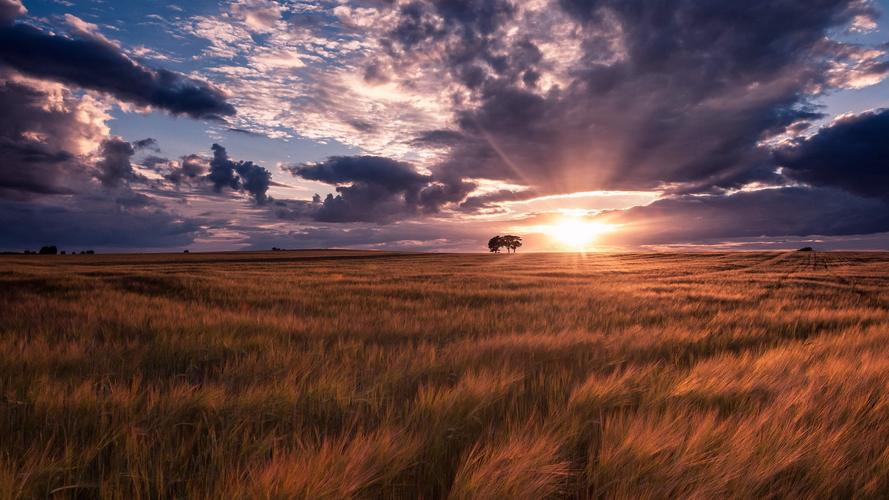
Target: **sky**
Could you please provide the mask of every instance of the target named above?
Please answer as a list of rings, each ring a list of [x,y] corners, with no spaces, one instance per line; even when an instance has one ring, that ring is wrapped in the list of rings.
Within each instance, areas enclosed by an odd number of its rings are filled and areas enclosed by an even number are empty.
[[[889,248],[889,0],[752,0],[741,2],[618,0],[244,0],[224,1],[0,0],[0,250],[19,251],[52,244],[68,250],[137,251],[265,250],[272,248],[351,248],[418,251],[486,251],[490,236],[520,234],[526,251],[747,250],[798,248],[874,250]]]

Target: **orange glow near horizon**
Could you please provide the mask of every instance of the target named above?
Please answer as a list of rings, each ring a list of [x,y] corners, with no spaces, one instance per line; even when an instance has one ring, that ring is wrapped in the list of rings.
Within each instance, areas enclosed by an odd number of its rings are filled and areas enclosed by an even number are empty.
[[[601,235],[615,230],[615,226],[601,223],[588,221],[579,218],[567,217],[561,221],[543,228],[543,232],[555,241],[567,249],[574,250],[587,250],[597,239]]]

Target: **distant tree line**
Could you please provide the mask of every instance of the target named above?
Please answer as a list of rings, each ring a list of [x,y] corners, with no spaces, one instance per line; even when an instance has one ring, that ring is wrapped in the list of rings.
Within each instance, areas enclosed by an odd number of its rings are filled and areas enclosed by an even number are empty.
[[[522,246],[522,238],[514,235],[509,235],[499,236],[499,235],[491,238],[488,243],[489,251],[493,253],[500,253],[501,248],[506,248],[509,254],[510,250],[514,253],[518,248]]]
[[[0,252],[1,253],[7,255],[18,255],[22,254],[27,255],[67,255],[68,253],[62,249],[61,251],[54,245],[42,246],[38,251],[26,250],[22,252]],[[78,253],[81,255],[91,255],[95,254],[95,250],[83,250]],[[71,251],[69,255],[77,255],[78,251]]]

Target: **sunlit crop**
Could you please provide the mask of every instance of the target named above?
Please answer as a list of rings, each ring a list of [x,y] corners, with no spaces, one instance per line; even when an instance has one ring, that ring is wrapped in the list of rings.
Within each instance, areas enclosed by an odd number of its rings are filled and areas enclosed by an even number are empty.
[[[3,257],[0,270],[0,498],[777,498],[886,497],[889,493],[889,260],[885,254],[735,253],[690,255],[638,254],[393,255],[353,252],[277,252],[273,253],[55,257]]]

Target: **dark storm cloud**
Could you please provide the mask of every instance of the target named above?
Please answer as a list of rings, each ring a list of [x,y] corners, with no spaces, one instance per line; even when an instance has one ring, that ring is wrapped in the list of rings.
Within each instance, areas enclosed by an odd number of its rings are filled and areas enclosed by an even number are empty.
[[[821,129],[814,135],[775,152],[775,162],[784,169],[784,174],[795,180],[816,186],[836,187],[861,195],[889,199],[889,108],[841,118],[830,125]]]
[[[420,204],[424,211],[428,213],[433,213],[439,211],[442,207],[446,205],[463,201],[469,193],[475,190],[477,184],[473,182],[464,180],[454,177],[441,177],[431,183],[420,192]]]
[[[212,183],[216,191],[220,192],[224,187],[228,187],[232,189],[238,189],[240,184],[235,172],[235,162],[230,160],[228,156],[225,148],[217,144],[213,144],[211,148],[213,154],[213,158],[210,163],[210,170],[207,177]]]
[[[759,146],[762,140],[820,115],[810,101],[812,88],[829,88],[838,79],[830,63],[849,60],[855,46],[827,40],[829,32],[847,25],[856,15],[873,16],[872,7],[858,0],[718,2],[620,0],[563,1],[559,3],[577,26],[582,51],[563,84],[544,91],[538,87],[547,68],[546,55],[535,39],[545,35],[530,33],[507,44],[505,35],[517,13],[507,2],[416,2],[400,8],[400,21],[388,37],[393,66],[409,64],[417,54],[440,53],[451,74],[471,92],[475,99],[458,112],[457,129],[432,133],[414,140],[416,144],[451,147],[449,157],[434,170],[436,174],[446,171],[458,177],[502,179],[553,192],[599,189],[648,189],[667,184],[686,184],[696,190],[708,190],[711,186],[736,187],[750,181],[774,180],[769,152]]]
[[[187,245],[193,241],[200,228],[194,221],[181,219],[153,205],[146,205],[141,200],[133,206],[128,205],[126,200],[88,198],[71,205],[60,205],[0,200],[0,248],[15,249],[32,249],[49,244],[72,247],[158,248]]]
[[[212,118],[235,114],[235,108],[228,103],[222,93],[208,84],[167,70],[146,68],[125,56],[118,48],[101,39],[88,37],[81,32],[76,39],[44,33],[33,27],[21,23],[10,26],[0,26],[0,61],[24,73],[110,94],[123,101],[165,110],[173,114],[187,115],[196,118]]]
[[[270,184],[271,178],[271,173],[264,168],[251,162],[239,162],[236,168],[237,173],[240,177],[243,189],[252,195],[258,204],[264,204],[267,200],[266,194]]]
[[[77,118],[75,103],[65,101],[66,106],[49,106],[50,96],[46,91],[23,83],[4,79],[0,72],[0,107],[2,114],[0,121],[0,197],[26,197],[38,194],[51,194],[70,193],[88,180],[87,168],[73,152],[80,142],[98,142],[100,132]]]
[[[137,177],[130,161],[136,150],[133,145],[118,138],[109,138],[102,142],[99,152],[101,156],[100,160],[96,164],[99,170],[97,174],[97,177],[105,187],[116,187],[121,185],[125,181],[133,180]]]
[[[198,155],[193,154],[184,156],[181,159],[181,169],[184,176],[192,178],[202,175],[207,170],[206,161]]]
[[[208,168],[207,161],[199,155],[191,154],[182,157],[178,162],[174,162],[171,169],[164,177],[178,186],[184,182],[201,177],[207,172]],[[169,160],[164,159],[164,163],[170,163]]]
[[[128,142],[104,136],[101,129],[78,119],[78,114],[86,112],[62,93],[63,106],[48,104],[59,97],[21,83],[4,81],[0,83],[0,104],[6,116],[0,122],[0,206],[0,248],[19,250],[50,244],[89,247],[160,247],[185,244],[193,240],[198,228],[196,223],[173,216],[151,199],[132,191],[126,181],[136,178],[130,160],[135,148]],[[83,142],[99,144],[99,159],[93,164],[76,152]],[[98,178],[107,187],[115,190],[103,190],[93,178]]]
[[[30,249],[49,244],[86,247],[131,247],[156,248],[186,244],[192,241],[200,228],[196,222],[172,214],[152,198],[134,191],[129,181],[139,180],[130,161],[136,149],[132,144],[115,137],[109,137],[100,119],[105,112],[58,86],[13,79],[0,71],[0,208],[0,248],[16,250]]]
[[[377,156],[358,156],[348,157],[338,156],[329,158],[323,162],[297,165],[288,168],[293,175],[309,180],[319,181],[336,186],[337,195],[329,195],[319,203],[312,216],[315,220],[327,222],[389,222],[423,213],[435,213],[445,204],[461,201],[476,185],[451,178],[436,179],[431,176],[418,173],[407,163]]]
[[[467,46],[481,47],[487,41],[485,37],[494,34],[501,24],[515,12],[515,8],[510,2],[503,0],[439,0],[432,2],[415,1],[400,7],[400,22],[389,35],[401,48],[409,50],[430,39],[441,39],[455,32],[462,38]],[[444,22],[439,24],[438,19]]]
[[[529,200],[539,195],[536,191],[532,190],[517,191],[504,189],[492,192],[468,197],[460,204],[460,208],[465,211],[471,212],[483,210],[495,209],[499,203],[505,202]]]
[[[613,243],[626,244],[699,243],[727,238],[823,235],[827,236],[869,234],[889,231],[889,204],[884,200],[857,196],[837,189],[819,188],[788,187],[716,196],[687,196],[661,200],[646,206],[604,213],[596,219],[604,222],[624,225],[612,237]]]
[[[137,150],[150,150],[156,152],[160,151],[157,140],[153,138],[145,138],[147,139],[137,140],[132,143],[133,147]]]
[[[374,183],[393,191],[417,191],[432,179],[428,176],[419,174],[407,163],[382,157],[370,156],[336,156],[328,158],[325,162],[302,164],[288,168],[293,174],[308,180],[313,180],[331,184],[339,184],[351,182]]]
[[[303,200],[281,200],[277,199],[270,205],[271,213],[278,219],[292,221],[304,221],[315,220],[316,215],[324,203],[319,194],[315,194],[311,201]]]
[[[355,157],[332,157],[320,163],[298,165],[290,168],[293,174],[308,180],[315,180],[336,186],[337,195],[328,194],[313,216],[316,220],[328,222],[350,222],[355,221],[382,222],[415,213],[419,206],[420,191],[431,181],[431,177],[417,173],[408,164],[386,158],[370,156],[359,156]]]
[[[397,61],[395,67],[399,66],[400,60],[409,59],[417,54],[438,52],[442,44],[446,47],[441,54],[445,64],[458,81],[473,90],[482,88],[485,83],[497,78],[516,80],[535,63],[540,61],[540,50],[526,38],[507,47],[503,42],[504,37],[500,30],[517,12],[516,6],[508,0],[451,0],[417,1],[400,6],[399,11],[399,22],[381,43],[389,55]],[[489,76],[486,68],[492,70],[495,75]]]
[[[171,161],[167,158],[154,155],[149,155],[142,159],[140,163],[146,167],[154,169],[160,171],[161,168],[169,165]]]
[[[258,204],[264,204],[268,200],[267,193],[271,180],[271,174],[264,168],[249,161],[235,161],[230,159],[225,148],[217,144],[213,144],[211,148],[213,153],[213,158],[210,162],[210,170],[207,177],[213,184],[215,190],[220,193],[223,188],[242,189],[248,192]]]

